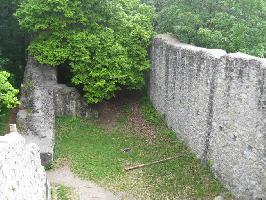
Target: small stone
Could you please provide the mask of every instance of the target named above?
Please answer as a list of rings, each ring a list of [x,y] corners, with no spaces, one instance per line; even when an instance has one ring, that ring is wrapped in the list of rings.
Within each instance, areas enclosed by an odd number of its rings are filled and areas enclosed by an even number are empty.
[[[215,200],[223,200],[225,199],[221,196],[218,196],[213,199]]]
[[[10,133],[15,132],[17,132],[16,124],[11,124],[9,125],[10,129]]]
[[[125,147],[127,148],[123,148],[122,151],[126,153],[127,153],[131,152],[131,148]]]

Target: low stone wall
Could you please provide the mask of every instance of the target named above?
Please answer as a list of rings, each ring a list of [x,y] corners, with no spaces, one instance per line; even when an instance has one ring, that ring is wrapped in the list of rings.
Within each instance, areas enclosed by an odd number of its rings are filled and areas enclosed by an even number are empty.
[[[164,35],[160,35],[154,38],[151,54],[152,60],[152,68],[149,89],[150,98],[156,109],[164,116],[168,126],[176,132],[178,137],[184,141],[196,154],[199,158],[206,162],[209,161],[215,174],[238,197],[242,199],[266,199],[266,111],[265,106],[266,98],[265,94],[266,90],[264,86],[266,74],[266,60],[239,53],[229,54],[222,50],[213,50],[202,48],[180,43],[171,37]]]
[[[4,136],[0,137],[0,197],[1,200],[50,200],[50,187],[43,167],[41,164],[39,148],[36,144],[26,144],[25,139],[19,134],[14,132]]]
[[[39,64],[36,60],[29,56],[27,65],[25,71],[21,94],[21,103],[19,111],[17,115],[17,121],[19,132],[25,137],[27,142],[29,143],[33,142],[39,145],[41,154],[42,164],[44,165],[48,164],[53,160],[54,138],[55,137],[54,130],[55,116],[61,116],[63,115],[87,117],[98,114],[92,109],[88,105],[75,88],[68,87],[65,85],[57,83],[57,74],[56,69],[57,68]]]
[[[87,102],[84,99],[79,93],[76,88],[65,86],[67,85],[61,84],[56,84],[54,87],[54,94],[53,99],[54,97],[54,103],[55,115],[58,116],[76,116],[89,117],[97,115],[97,114],[94,110],[89,107]]]

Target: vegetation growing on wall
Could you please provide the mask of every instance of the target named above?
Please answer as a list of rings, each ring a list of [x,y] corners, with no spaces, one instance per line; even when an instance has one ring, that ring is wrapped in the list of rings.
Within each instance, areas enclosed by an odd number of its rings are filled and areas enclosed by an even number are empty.
[[[72,80],[74,84],[83,86],[85,97],[89,103],[96,103],[112,97],[116,91],[124,87],[131,89],[137,89],[142,87],[144,83],[143,72],[149,68],[149,62],[147,58],[147,50],[153,31],[152,25],[153,9],[149,6],[140,3],[139,0],[114,0],[110,1],[102,0],[59,0],[55,1],[47,0],[28,0],[22,3],[16,14],[19,20],[21,27],[31,32],[34,38],[29,47],[30,53],[41,63],[56,66],[66,62],[70,63],[74,75]]]
[[[263,0],[243,0],[239,1],[231,0],[163,0],[143,0],[147,3],[155,5],[158,11],[156,26],[157,31],[163,33],[168,32],[172,34],[181,41],[187,43],[191,43],[195,45],[210,48],[220,48],[228,51],[229,52],[235,52],[239,51],[245,53],[261,57],[266,57],[266,2]]]

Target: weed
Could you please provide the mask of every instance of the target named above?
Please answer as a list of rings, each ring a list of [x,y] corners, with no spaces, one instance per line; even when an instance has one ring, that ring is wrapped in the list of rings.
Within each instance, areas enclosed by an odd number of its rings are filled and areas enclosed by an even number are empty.
[[[7,129],[8,121],[9,119],[11,114],[10,111],[8,111],[0,115],[0,136],[5,135],[7,132],[6,127]]]
[[[51,194],[52,196],[52,200],[74,200],[76,199],[76,195],[73,189],[69,187],[67,187],[63,185],[56,185],[58,186],[54,186],[53,185]]]

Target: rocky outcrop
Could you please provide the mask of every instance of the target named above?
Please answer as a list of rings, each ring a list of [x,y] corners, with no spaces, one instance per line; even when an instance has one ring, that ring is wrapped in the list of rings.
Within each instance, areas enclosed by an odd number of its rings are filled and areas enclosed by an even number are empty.
[[[19,133],[13,132],[5,136],[0,137],[0,200],[50,200],[50,186],[47,180],[46,174],[44,168],[41,164],[39,148],[36,144],[26,144],[25,140]]]
[[[150,98],[156,109],[164,116],[168,126],[174,130],[179,138],[183,140],[197,155],[200,159],[211,164],[212,169],[217,177],[224,182],[227,187],[232,190],[235,195],[241,199],[266,199],[266,120],[265,103],[266,95],[265,91],[266,69],[266,60],[239,53],[229,54],[222,50],[214,50],[202,48],[180,43],[169,36],[164,35],[160,35],[154,38],[151,54],[152,60],[152,67],[149,89]]]
[[[85,101],[80,95],[78,91],[74,88],[70,88],[65,85],[57,83],[57,75],[56,68],[40,64],[30,56],[29,56],[27,65],[25,71],[21,94],[21,102],[20,109],[17,115],[17,122],[19,131],[25,137],[27,142],[29,143],[33,142],[39,145],[41,154],[42,163],[43,165],[48,164],[53,160],[53,153],[55,133],[54,132],[55,116],[60,116],[65,115],[74,116],[89,117],[97,114]]]

